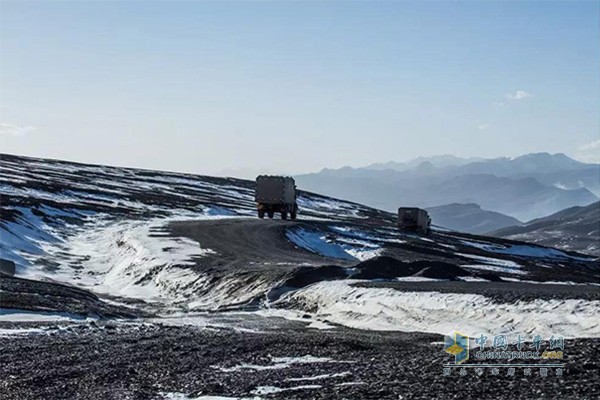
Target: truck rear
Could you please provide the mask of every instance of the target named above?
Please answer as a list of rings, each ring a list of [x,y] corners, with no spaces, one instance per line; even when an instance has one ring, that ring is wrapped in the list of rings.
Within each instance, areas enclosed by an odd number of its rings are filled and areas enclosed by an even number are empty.
[[[264,218],[265,214],[272,219],[275,213],[280,213],[282,219],[286,220],[289,215],[292,220],[296,219],[298,208],[296,198],[296,188],[294,179],[290,177],[261,175],[256,178],[255,200],[257,204],[257,209],[259,218]]]
[[[426,210],[414,207],[400,207],[398,210],[398,226],[400,230],[415,232],[426,235],[431,232],[430,226],[431,224],[431,220]]]

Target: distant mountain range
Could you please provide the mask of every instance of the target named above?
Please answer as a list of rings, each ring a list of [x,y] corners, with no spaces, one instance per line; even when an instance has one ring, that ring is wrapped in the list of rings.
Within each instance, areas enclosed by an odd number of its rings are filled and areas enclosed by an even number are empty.
[[[418,157],[412,160],[405,162],[397,162],[391,161],[384,163],[377,163],[366,166],[365,169],[380,170],[387,170],[389,169],[399,171],[404,171],[418,167],[422,163],[427,162],[438,168],[453,167],[463,165],[474,162],[484,161],[485,159],[476,157],[466,158],[461,158],[451,155],[438,155],[440,156],[426,157]]]
[[[569,207],[586,205],[598,201],[600,193],[600,164],[587,164],[574,160],[563,154],[533,153],[514,158],[500,158],[490,159],[472,158],[466,159],[450,156],[423,157],[404,163],[391,162],[358,168],[324,169],[320,172],[296,176],[297,183],[300,188],[362,203],[393,212],[400,206],[413,206],[432,208],[455,203],[468,204],[475,203],[485,210],[501,213],[521,221],[527,221],[549,215]],[[474,224],[469,231],[474,232],[479,225],[485,225],[485,217],[479,220],[470,217]]]
[[[574,250],[600,256],[600,202],[596,202],[585,207],[572,207],[549,216],[531,221],[523,225],[510,227],[491,232],[490,235],[524,241],[570,250]]]
[[[363,169],[404,171],[421,167],[443,169],[455,175],[460,174],[491,174],[499,176],[515,176],[531,174],[544,174],[565,171],[579,170],[589,165],[573,159],[561,153],[554,154],[544,153],[532,153],[514,158],[504,157],[489,159],[475,157],[467,158],[462,158],[450,155],[444,155],[428,157],[419,157],[407,162],[391,162],[372,164]]]

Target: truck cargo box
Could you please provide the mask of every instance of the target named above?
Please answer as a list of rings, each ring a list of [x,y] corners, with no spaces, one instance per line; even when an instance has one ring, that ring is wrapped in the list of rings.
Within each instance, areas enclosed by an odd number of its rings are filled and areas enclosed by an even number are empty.
[[[257,203],[266,204],[294,204],[296,199],[296,188],[294,179],[290,177],[274,176],[261,175],[257,177],[256,184],[255,199]]]
[[[401,230],[405,230],[419,232],[427,235],[430,231],[431,220],[427,211],[423,209],[415,207],[400,207],[398,210],[398,226]]]

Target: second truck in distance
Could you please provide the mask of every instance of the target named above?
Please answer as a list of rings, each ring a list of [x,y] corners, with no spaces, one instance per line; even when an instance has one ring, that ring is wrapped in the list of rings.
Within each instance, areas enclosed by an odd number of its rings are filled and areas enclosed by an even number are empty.
[[[297,197],[295,182],[293,178],[289,177],[277,176],[261,175],[256,178],[256,183],[255,200],[257,204],[258,218],[264,218],[265,214],[272,219],[275,213],[280,213],[283,220],[288,219],[288,214],[293,221],[297,216],[298,206],[296,201]]]
[[[423,209],[414,207],[400,207],[398,210],[398,226],[400,230],[406,231],[410,231],[425,235],[431,234],[431,220],[427,211]]]

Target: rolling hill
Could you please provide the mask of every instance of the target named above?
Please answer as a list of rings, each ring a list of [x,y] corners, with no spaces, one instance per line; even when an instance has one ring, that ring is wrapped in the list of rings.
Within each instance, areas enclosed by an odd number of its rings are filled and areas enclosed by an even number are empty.
[[[510,226],[518,226],[523,223],[515,218],[494,211],[484,210],[475,203],[463,204],[453,203],[448,205],[433,207],[427,209],[432,219],[433,224],[457,231],[480,234]]]
[[[600,256],[600,201],[584,207],[572,207],[546,217],[536,219],[520,226],[514,226],[492,231],[490,235],[541,244],[568,250],[575,250]]]

